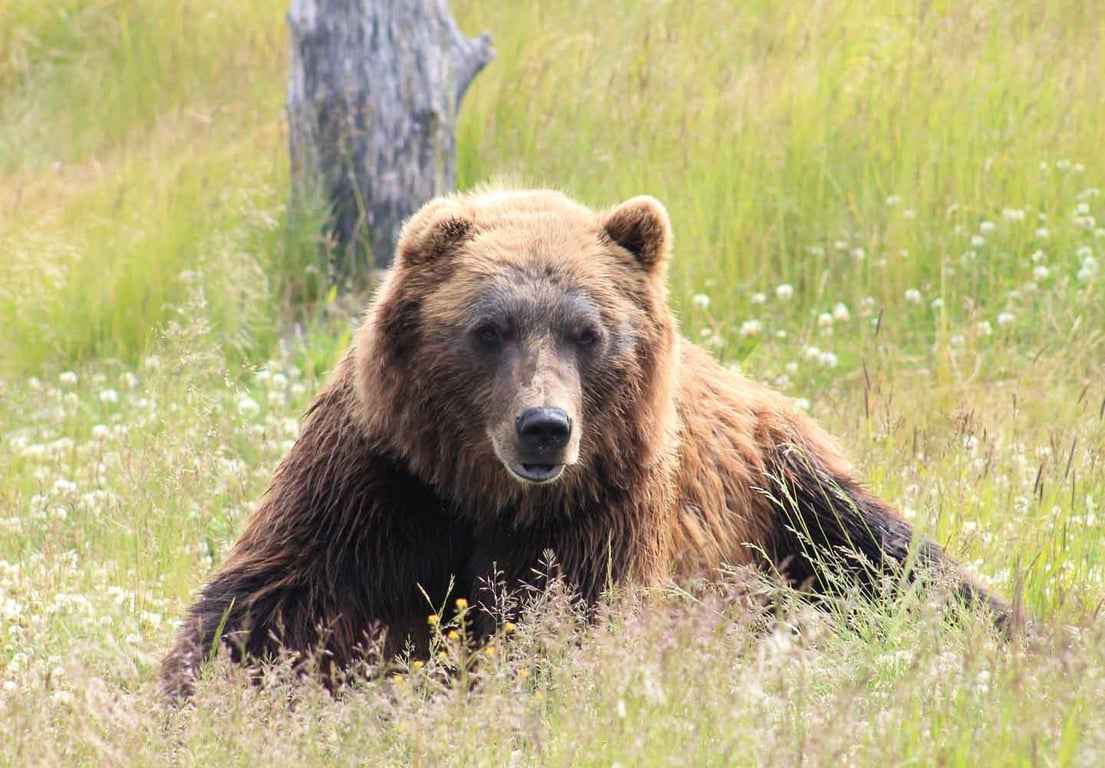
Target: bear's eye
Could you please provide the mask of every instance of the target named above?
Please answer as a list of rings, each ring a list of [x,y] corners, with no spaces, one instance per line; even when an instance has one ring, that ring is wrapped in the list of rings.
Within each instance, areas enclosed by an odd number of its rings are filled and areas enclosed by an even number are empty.
[[[582,347],[590,347],[596,344],[599,340],[599,332],[593,328],[585,328],[576,335],[576,344]]]
[[[473,334],[475,339],[483,346],[489,348],[497,348],[502,344],[503,338],[503,333],[497,326],[490,324],[483,324],[474,329]]]

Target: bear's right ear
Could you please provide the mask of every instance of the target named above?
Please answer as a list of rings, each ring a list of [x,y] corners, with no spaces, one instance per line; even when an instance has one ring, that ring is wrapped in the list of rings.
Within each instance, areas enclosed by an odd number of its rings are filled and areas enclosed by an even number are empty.
[[[475,223],[467,210],[451,198],[437,198],[427,203],[408,220],[402,229],[397,243],[395,260],[397,265],[420,266],[436,261],[459,243],[471,238],[475,232]]]
[[[651,272],[664,263],[670,252],[672,238],[670,221],[667,211],[659,201],[650,196],[637,196],[626,201],[608,213],[603,223],[604,230],[613,242],[630,252],[642,266]]]

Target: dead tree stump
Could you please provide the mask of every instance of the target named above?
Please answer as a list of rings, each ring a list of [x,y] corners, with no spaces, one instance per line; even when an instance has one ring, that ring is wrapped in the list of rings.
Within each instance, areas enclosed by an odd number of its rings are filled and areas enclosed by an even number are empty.
[[[466,38],[455,24],[445,0],[292,0],[287,17],[291,33],[291,55],[287,102],[292,178],[292,206],[324,206],[328,215],[327,233],[331,244],[331,279],[343,289],[363,281],[371,267],[383,268],[390,264],[401,223],[429,198],[455,189],[455,126],[461,100],[474,77],[495,55],[488,32],[475,39]]]

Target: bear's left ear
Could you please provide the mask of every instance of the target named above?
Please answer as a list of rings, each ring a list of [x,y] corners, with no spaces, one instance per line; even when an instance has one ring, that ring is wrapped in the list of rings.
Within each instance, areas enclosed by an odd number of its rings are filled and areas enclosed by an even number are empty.
[[[616,244],[629,251],[646,270],[652,271],[666,260],[670,252],[672,236],[669,216],[663,205],[652,196],[638,196],[630,199],[610,211],[603,222],[604,231]]]
[[[471,238],[475,233],[475,224],[469,212],[453,198],[443,197],[429,201],[407,221],[400,234],[396,249],[396,263],[412,266],[428,264],[438,259],[461,242]]]

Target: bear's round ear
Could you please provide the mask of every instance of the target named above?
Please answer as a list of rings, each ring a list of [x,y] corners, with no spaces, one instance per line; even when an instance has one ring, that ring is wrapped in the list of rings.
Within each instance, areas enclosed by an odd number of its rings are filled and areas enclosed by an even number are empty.
[[[609,211],[603,223],[604,231],[615,243],[630,252],[640,264],[650,271],[665,261],[669,255],[672,237],[670,220],[667,211],[659,201],[650,196],[636,196]]]
[[[475,232],[475,223],[468,211],[453,198],[442,197],[429,201],[407,221],[400,233],[396,249],[396,264],[415,266],[431,263],[444,255],[459,243],[472,237]]]

